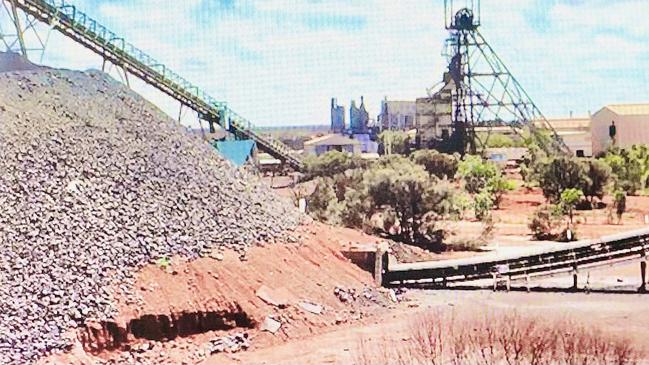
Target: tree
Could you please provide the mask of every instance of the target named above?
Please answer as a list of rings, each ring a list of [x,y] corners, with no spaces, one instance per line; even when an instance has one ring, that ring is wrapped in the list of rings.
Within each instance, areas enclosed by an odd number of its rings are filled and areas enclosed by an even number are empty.
[[[618,219],[618,224],[621,222],[622,216],[626,209],[626,195],[624,191],[618,190],[614,192],[614,206],[616,210],[616,214]]]
[[[304,160],[305,180],[312,179],[316,177],[330,177],[350,169],[358,168],[364,166],[365,162],[358,156],[343,152],[335,151],[330,151],[318,156],[310,156]]]
[[[573,224],[573,215],[574,209],[576,205],[584,196],[583,192],[580,189],[570,188],[563,191],[560,196],[560,205],[564,211],[568,214],[570,226]]]
[[[630,195],[634,195],[639,190],[645,190],[649,176],[649,148],[645,145],[634,145],[629,149],[612,148],[608,151],[603,159],[611,168],[616,178],[616,186]]]
[[[416,163],[423,166],[430,175],[435,176],[440,179],[446,178],[451,179],[455,176],[458,168],[458,160],[457,156],[437,152],[436,150],[431,150],[426,149],[422,150],[417,150],[410,155],[410,158]]]
[[[499,172],[497,175],[488,180],[486,190],[491,194],[493,201],[493,205],[496,209],[500,209],[500,205],[503,197],[506,192],[513,191],[516,186],[514,181],[510,180],[505,177]]]
[[[483,221],[487,220],[490,216],[490,212],[493,207],[493,200],[491,194],[485,189],[479,193],[474,196],[474,211],[476,219]]]
[[[562,225],[561,220],[561,211],[555,207],[557,206],[547,205],[543,205],[535,211],[528,226],[532,232],[533,238],[537,240],[556,240],[560,235],[559,229],[560,230]]]
[[[410,138],[407,132],[401,131],[385,130],[379,134],[378,138],[383,150],[383,154],[387,155],[394,154],[408,155],[410,152]]]
[[[568,189],[582,189],[590,183],[586,171],[583,164],[575,158],[562,156],[553,158],[548,161],[542,162],[537,164],[539,173],[539,184],[543,191],[544,196],[550,201],[556,203],[560,201],[562,192]]]
[[[480,156],[472,155],[467,155],[459,164],[457,173],[464,181],[466,191],[472,194],[476,194],[486,188],[488,181],[498,175],[499,171],[495,164],[484,161]]]
[[[333,178],[327,178],[318,178],[314,192],[308,197],[308,210],[309,214],[319,221],[334,224],[341,224],[341,213],[343,208],[343,204],[339,202],[333,187]]]
[[[605,194],[605,190],[612,178],[612,171],[609,165],[604,161],[595,159],[589,159],[585,164],[586,174],[588,178],[583,188],[584,195],[589,199],[592,207],[593,199],[596,197],[601,200]]]

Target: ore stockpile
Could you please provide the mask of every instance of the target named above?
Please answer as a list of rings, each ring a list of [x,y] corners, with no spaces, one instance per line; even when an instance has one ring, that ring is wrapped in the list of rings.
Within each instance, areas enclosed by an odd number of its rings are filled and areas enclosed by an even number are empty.
[[[260,242],[278,242],[289,238],[291,230],[299,224],[301,216],[290,204],[273,194],[254,177],[236,169],[222,158],[206,143],[188,133],[151,104],[118,82],[97,71],[81,72],[42,68],[0,73],[0,287],[0,364],[30,363],[54,350],[63,350],[70,346],[63,334],[83,324],[86,318],[105,320],[115,315],[110,286],[127,294],[134,280],[132,274],[142,265],[176,255],[192,258],[207,255],[213,250],[234,250],[244,256],[247,247]]]

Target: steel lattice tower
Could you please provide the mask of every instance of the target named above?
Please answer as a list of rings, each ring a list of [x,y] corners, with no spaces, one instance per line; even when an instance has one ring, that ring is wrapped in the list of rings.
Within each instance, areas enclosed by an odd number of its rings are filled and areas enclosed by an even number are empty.
[[[448,62],[448,74],[453,83],[451,94],[451,117],[453,124],[453,131],[449,143],[451,149],[462,153],[466,152],[473,153],[483,149],[494,127],[510,127],[519,135],[523,129],[528,129],[531,135],[540,136],[540,129],[548,129],[550,137],[540,144],[547,152],[569,152],[567,146],[558,136],[536,105],[478,30],[480,23],[480,0],[464,0],[459,7],[454,0],[445,0],[445,25],[450,34],[444,49]]]

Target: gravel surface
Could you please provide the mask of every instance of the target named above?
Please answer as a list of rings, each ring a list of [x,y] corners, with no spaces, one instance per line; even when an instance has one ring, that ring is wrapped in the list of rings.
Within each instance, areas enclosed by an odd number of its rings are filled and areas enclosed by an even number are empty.
[[[66,349],[70,344],[62,334],[84,323],[85,318],[110,319],[117,312],[112,303],[111,286],[128,293],[136,268],[176,254],[189,258],[207,255],[213,250],[234,249],[243,256],[247,247],[260,242],[269,243],[286,239],[303,218],[291,205],[268,190],[256,177],[236,169],[222,158],[207,144],[189,134],[166,115],[118,82],[97,71],[82,72],[47,69],[0,73],[0,248],[3,254],[0,258],[0,364],[29,364],[50,352]]]

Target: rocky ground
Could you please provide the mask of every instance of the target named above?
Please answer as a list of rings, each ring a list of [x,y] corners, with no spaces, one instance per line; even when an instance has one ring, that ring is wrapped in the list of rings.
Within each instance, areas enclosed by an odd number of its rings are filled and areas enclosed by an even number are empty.
[[[290,232],[299,224],[301,217],[292,206],[272,193],[254,177],[238,170],[217,155],[209,145],[187,134],[184,129],[129,89],[98,71],[82,72],[42,69],[0,73],[0,248],[3,254],[0,260],[0,364],[27,364],[50,352],[68,349],[71,342],[62,335],[72,328],[83,326],[86,319],[109,320],[116,315],[112,287],[130,302],[138,301],[136,296],[129,296],[135,270],[149,263],[165,266],[171,256],[192,259],[231,250],[244,259],[248,249],[259,242],[290,241]]]

